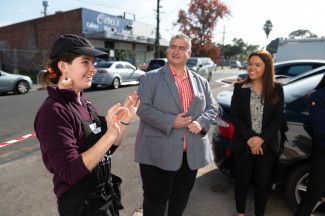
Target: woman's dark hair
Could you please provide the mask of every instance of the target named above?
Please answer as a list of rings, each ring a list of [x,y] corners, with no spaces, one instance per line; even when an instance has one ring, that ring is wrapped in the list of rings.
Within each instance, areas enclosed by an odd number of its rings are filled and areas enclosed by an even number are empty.
[[[70,64],[73,60],[79,56],[81,55],[71,52],[65,52],[59,56],[49,60],[49,61],[47,64],[48,69],[47,70],[44,75],[40,78],[40,84],[44,86],[46,85],[53,84],[57,84],[59,80],[62,75],[62,73],[58,67],[58,63],[61,61],[66,62]]]
[[[248,58],[248,62],[253,56],[256,56],[260,58],[264,63],[265,64],[265,68],[263,76],[263,87],[261,95],[262,96],[261,98],[263,101],[266,100],[270,102],[273,105],[277,103],[279,99],[279,97],[276,93],[274,89],[275,87],[275,78],[274,74],[275,74],[272,54],[265,50],[259,50],[251,53]],[[250,78],[248,77],[244,82],[246,83],[251,82]]]

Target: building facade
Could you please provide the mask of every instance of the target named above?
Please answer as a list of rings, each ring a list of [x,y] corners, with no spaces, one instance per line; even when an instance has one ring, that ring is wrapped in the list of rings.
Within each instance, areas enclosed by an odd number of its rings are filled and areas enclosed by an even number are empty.
[[[14,69],[23,70],[33,69],[37,70],[43,68],[48,57],[50,47],[53,41],[60,35],[70,33],[82,35],[90,40],[94,46],[110,53],[111,59],[115,60],[126,60],[135,65],[147,63],[152,59],[154,54],[155,30],[153,26],[146,24],[137,22],[134,20],[119,16],[115,16],[84,8],[80,8],[64,12],[58,12],[52,15],[36,19],[14,24],[0,28],[0,66],[9,70]],[[160,40],[161,46],[166,48],[169,44],[164,40]]]

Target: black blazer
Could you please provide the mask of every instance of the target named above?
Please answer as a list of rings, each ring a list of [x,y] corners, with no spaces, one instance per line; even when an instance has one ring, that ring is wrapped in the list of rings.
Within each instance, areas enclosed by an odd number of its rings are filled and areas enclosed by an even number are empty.
[[[234,124],[235,128],[234,138],[232,139],[231,146],[234,152],[238,153],[243,150],[246,150],[247,140],[253,136],[257,135],[252,129],[251,121],[250,104],[250,95],[251,91],[250,88],[242,88],[240,83],[236,83],[233,94],[231,104],[231,112],[232,120]],[[281,127],[284,121],[284,98],[282,85],[278,83],[275,83],[275,91],[279,98],[277,104],[273,105],[270,104],[269,101],[265,101],[264,104],[262,126],[262,131],[259,136],[264,139],[264,144],[269,145],[278,145],[277,132]]]

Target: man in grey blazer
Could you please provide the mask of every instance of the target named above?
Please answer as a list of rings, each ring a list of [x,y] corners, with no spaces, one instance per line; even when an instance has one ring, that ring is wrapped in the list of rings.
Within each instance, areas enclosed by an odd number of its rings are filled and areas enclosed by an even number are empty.
[[[172,37],[167,53],[168,64],[157,70],[148,72],[141,78],[138,93],[141,103],[137,113],[140,118],[140,123],[135,145],[135,161],[139,163],[144,192],[143,211],[143,216],[163,216],[168,202],[168,216],[181,216],[186,206],[191,191],[193,187],[198,169],[213,161],[213,156],[207,133],[209,129],[211,121],[215,115],[215,101],[210,91],[210,88],[207,80],[199,75],[187,69],[186,63],[191,54],[191,41],[185,34],[179,34]]]

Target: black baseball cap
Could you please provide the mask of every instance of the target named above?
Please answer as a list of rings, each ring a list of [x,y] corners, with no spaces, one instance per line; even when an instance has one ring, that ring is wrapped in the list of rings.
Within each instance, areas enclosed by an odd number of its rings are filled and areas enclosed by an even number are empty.
[[[109,58],[109,54],[105,52],[95,49],[93,45],[90,42],[90,41],[78,35],[72,34],[64,34],[59,37],[52,45],[50,53],[50,58],[52,59],[66,52],[73,52],[78,54],[83,55],[101,58],[103,59],[107,59]]]

